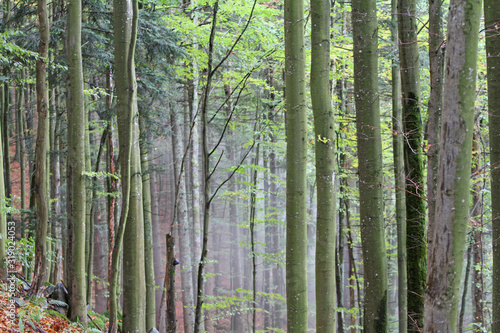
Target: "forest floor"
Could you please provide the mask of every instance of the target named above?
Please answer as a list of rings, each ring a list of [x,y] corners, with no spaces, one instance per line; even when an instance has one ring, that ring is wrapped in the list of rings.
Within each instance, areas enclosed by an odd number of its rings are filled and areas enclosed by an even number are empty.
[[[5,333],[22,333],[26,332],[43,333],[66,332],[66,333],[81,332],[101,332],[103,329],[91,328],[84,329],[76,324],[69,321],[66,316],[56,311],[56,307],[52,301],[44,296],[29,297],[27,288],[17,281],[12,282],[8,281],[0,281],[0,332]],[[101,327],[105,327],[102,318],[90,316],[90,326],[99,327],[98,321]]]

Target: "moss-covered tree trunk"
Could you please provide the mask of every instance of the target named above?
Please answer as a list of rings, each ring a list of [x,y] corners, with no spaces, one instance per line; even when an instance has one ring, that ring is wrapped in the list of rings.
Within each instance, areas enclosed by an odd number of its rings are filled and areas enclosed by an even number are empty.
[[[500,7],[496,0],[484,0],[485,33],[486,37],[487,71],[488,104],[489,122],[490,155],[491,175],[491,198],[492,202],[500,202],[500,57],[498,56],[500,53]],[[494,204],[492,208],[493,252],[493,265],[492,278],[493,282],[492,323],[492,333],[500,333],[500,205]]]
[[[354,52],[354,90],[356,110],[357,145],[358,149],[360,205],[360,215],[364,276],[364,320],[363,327],[365,333],[381,333],[387,331],[387,295],[388,283],[387,262],[384,233],[383,186],[382,151],[380,125],[378,77],[378,32],[376,1],[372,0],[353,0],[352,5],[352,16]]]
[[[336,332],[336,306],[335,302],[336,288],[335,282],[336,228],[336,197],[335,144],[334,119],[332,108],[330,82],[330,0],[311,0],[311,86],[311,96],[314,119],[316,164],[317,208],[315,271],[316,307],[316,329],[321,332]]]
[[[419,59],[417,33],[417,19],[416,0],[398,0],[398,21],[400,70],[401,76],[403,132],[405,136],[404,155],[405,161],[406,199],[407,239],[406,244],[408,257],[413,259],[407,262],[407,309],[409,318],[408,323],[408,331],[414,331],[423,328],[424,293],[426,278],[426,223],[424,191],[423,137],[423,126],[421,117],[420,106],[421,101],[419,71]]]
[[[68,219],[68,250],[70,254],[69,259],[71,264],[70,275],[70,319],[85,322],[87,318],[86,295],[85,255],[86,189],[86,182],[84,174],[85,168],[85,146],[85,108],[84,110],[82,55],[81,50],[81,15],[82,7],[80,0],[69,1],[68,16],[69,25],[67,38],[68,42],[69,99],[68,110],[68,146],[67,177],[68,201],[67,205]]]
[[[286,193],[286,276],[287,310],[287,325],[288,331],[296,333],[307,332],[308,325],[307,274],[307,220],[306,213],[307,195],[306,172],[307,130],[306,107],[305,60],[304,29],[304,5],[303,0],[285,0],[284,6],[285,42],[285,94],[287,146],[286,158],[287,162]]]
[[[448,31],[446,51],[445,80],[437,184],[435,219],[439,222],[430,230],[432,241],[429,248],[427,283],[425,298],[425,332],[455,332],[457,328],[457,317],[460,282],[463,265],[464,250],[469,211],[470,182],[475,93],[476,89],[477,52],[481,0],[451,0],[448,19]]]

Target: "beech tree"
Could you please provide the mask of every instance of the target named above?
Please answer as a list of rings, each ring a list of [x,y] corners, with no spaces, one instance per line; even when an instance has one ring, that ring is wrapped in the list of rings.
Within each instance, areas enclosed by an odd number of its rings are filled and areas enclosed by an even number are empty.
[[[50,32],[50,27],[48,17],[48,9],[46,1],[40,0],[37,5],[38,12],[40,37],[38,51],[41,58],[37,60],[36,71],[36,84],[37,102],[38,122],[36,146],[35,175],[35,187],[34,189],[37,207],[37,218],[35,252],[35,264],[33,282],[31,289],[31,293],[38,293],[48,278],[47,251],[47,245],[46,241],[48,225],[48,211],[49,205],[48,200],[47,177],[47,147],[49,118],[48,117],[48,96],[46,76],[46,68],[48,60],[48,47]]]
[[[489,115],[489,127],[491,178],[491,200],[496,203],[500,198],[500,57],[498,56],[500,53],[500,8],[496,2],[491,0],[484,0],[484,7],[485,26],[486,44],[487,70],[488,107]],[[500,207],[493,203],[492,208],[493,267],[492,278],[493,282],[492,321],[492,332],[496,333],[500,332],[500,227]]]
[[[427,291],[425,295],[425,315],[424,332],[456,332],[460,280],[463,264],[465,240],[469,213],[469,192],[472,153],[472,138],[474,130],[474,106],[476,86],[477,54],[481,0],[460,1],[451,0],[449,13],[446,52],[444,93],[436,194],[435,219],[440,223],[435,223],[429,231],[432,239],[428,252]]]
[[[426,250],[426,223],[424,191],[423,138],[423,128],[420,107],[421,100],[420,85],[417,19],[417,0],[399,0],[398,5],[399,51],[401,78],[403,131],[405,138],[404,153],[405,161],[406,219],[407,237],[406,244],[408,257],[413,259],[407,262],[407,297],[408,315],[410,318],[408,330],[415,331],[423,326],[423,312],[424,304],[422,296],[425,290]]]
[[[387,261],[384,231],[384,219],[382,153],[380,116],[379,109],[378,66],[378,33],[376,0],[353,0],[352,6],[353,45],[354,61],[354,90],[356,110],[356,124],[357,136],[360,209],[360,217],[364,273],[364,291],[363,328],[365,333],[381,333],[387,330],[387,296],[388,289],[387,274]]]
[[[304,28],[304,7],[303,0],[286,0],[284,5],[285,43],[285,93],[287,148],[286,158],[287,162],[286,170],[287,174],[286,183],[286,288],[287,296],[287,328],[292,332],[307,332],[308,323],[307,276],[307,224],[306,212],[307,198],[306,169],[307,133],[306,106],[305,61]]]
[[[323,332],[336,332],[336,306],[335,302],[336,286],[335,282],[336,272],[335,267],[336,245],[336,200],[335,143],[334,121],[331,98],[330,79],[330,0],[311,0],[311,22],[312,26],[311,41],[311,97],[314,116],[316,167],[317,201],[316,252],[315,275],[316,285],[316,330]]]
[[[123,332],[146,332],[145,304],[146,290],[144,256],[144,227],[141,165],[139,139],[139,117],[137,103],[137,84],[135,72],[135,49],[137,37],[138,3],[134,0],[115,0],[113,4],[114,9],[115,55],[115,68],[119,143],[120,151],[120,163],[123,200],[120,219],[113,251],[113,261],[110,300],[110,332],[117,332],[117,308],[118,267],[121,249],[123,244]]]
[[[87,319],[86,296],[85,256],[86,214],[86,181],[84,173],[85,169],[85,119],[83,77],[81,42],[81,19],[82,5],[80,0],[69,1],[68,13],[69,17],[68,40],[69,101],[68,108],[68,151],[67,174],[68,202],[67,206],[68,216],[68,246],[70,265],[70,288],[71,294],[70,298],[71,318],[85,323]]]

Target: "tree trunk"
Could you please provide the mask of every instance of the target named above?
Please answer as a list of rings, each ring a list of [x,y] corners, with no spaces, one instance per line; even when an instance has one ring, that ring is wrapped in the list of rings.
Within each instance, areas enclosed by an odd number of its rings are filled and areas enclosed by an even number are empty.
[[[305,70],[304,21],[304,5],[303,0],[286,0],[284,6],[285,15],[284,19],[285,29],[285,77],[286,95],[285,106],[287,111],[286,124],[287,142],[286,215],[286,281],[287,303],[287,329],[293,333],[307,332],[308,325],[307,274],[307,220],[306,216],[307,194],[306,176],[307,154],[307,140],[306,97]]]
[[[204,291],[204,269],[208,254],[208,245],[210,209],[211,202],[210,191],[211,178],[210,163],[210,153],[208,149],[208,100],[211,88],[213,73],[213,53],[215,33],[217,22],[217,18],[219,2],[217,0],[213,6],[213,13],[212,26],[209,41],[207,76],[207,80],[204,91],[201,109],[202,144],[203,168],[202,166],[203,188],[203,225],[202,230],[203,240],[201,246],[201,257],[198,266],[196,289],[196,297],[195,320],[194,333],[199,333],[202,327],[202,318]]]
[[[200,119],[198,107],[199,100],[198,97],[198,92],[199,72],[195,63],[193,66],[193,76],[192,85],[189,89],[189,103],[191,123],[192,128],[191,141],[190,167],[189,170],[191,174],[189,175],[190,182],[192,213],[192,239],[193,249],[191,252],[193,262],[197,261],[201,253],[201,209],[200,178],[199,176],[201,172],[200,163]],[[196,288],[196,273],[194,269],[192,273],[193,280],[194,292]],[[192,296],[196,298],[196,293]]]
[[[395,183],[395,202],[397,233],[397,243],[398,281],[398,326],[399,332],[406,332],[408,325],[407,318],[408,314],[407,297],[407,258],[406,237],[407,233],[406,226],[406,205],[405,182],[404,151],[404,132],[402,118],[401,93],[401,78],[400,73],[399,62],[395,58],[392,62],[392,118],[393,140],[394,175]],[[391,30],[394,52],[398,55],[399,39],[397,25],[397,0],[391,0],[392,22]]]
[[[161,190],[158,174],[155,170],[151,174],[152,184],[151,188],[152,206],[152,214],[153,246],[154,266],[155,276],[155,301],[157,309],[156,308],[157,327],[159,330],[159,322],[160,318],[159,307],[161,301],[163,280],[164,275],[162,266],[162,255],[161,251],[162,247],[162,236],[160,231],[159,210],[159,202],[161,198],[160,192]]]
[[[467,302],[467,293],[470,273],[471,259],[471,255],[473,244],[472,242],[468,242],[466,257],[466,265],[464,275],[463,290],[461,300],[461,305],[458,320],[458,332],[461,333],[463,332],[464,326],[463,324],[464,320],[465,310]]]
[[[10,159],[10,143],[9,128],[10,96],[9,85],[8,81],[5,81],[2,87],[3,91],[2,98],[3,96],[2,105],[2,132],[1,130],[2,137],[2,141],[4,172],[5,195],[9,200],[12,195],[12,190],[10,168],[11,170]],[[41,42],[45,43],[46,36],[42,36],[40,42],[38,52],[46,52],[48,56],[48,45],[42,45],[46,50],[40,49]],[[9,69],[6,67],[3,72],[4,77],[10,77]],[[47,19],[46,25],[47,33],[50,28],[50,24]],[[42,63],[46,66],[46,59],[44,59]],[[44,82],[46,91],[47,82]],[[47,98],[45,98],[45,103],[48,103]],[[9,19],[7,14],[6,20]],[[10,1],[6,2],[10,4]],[[42,30],[42,27],[38,28]],[[44,77],[46,77],[46,72]]]
[[[352,18],[354,50],[354,93],[355,97],[358,155],[359,166],[360,218],[364,273],[365,294],[364,299],[364,320],[363,327],[365,333],[381,333],[387,331],[387,294],[388,290],[387,265],[384,232],[382,151],[380,127],[377,48],[378,42],[376,7],[376,0],[352,0]]]
[[[68,42],[69,86],[68,133],[68,156],[67,177],[68,201],[67,205],[68,217],[69,260],[71,264],[70,275],[70,319],[77,320],[85,323],[87,319],[86,296],[85,253],[86,192],[85,164],[81,162],[85,160],[85,108],[84,110],[82,55],[81,50],[81,19],[82,5],[80,0],[73,0],[69,2],[68,17],[69,26],[68,31]]]
[[[194,324],[194,314],[192,309],[194,305],[192,277],[192,271],[191,252],[193,248],[191,238],[190,228],[187,210],[185,179],[185,172],[181,168],[183,152],[181,139],[182,137],[182,121],[180,112],[172,106],[170,115],[172,132],[172,141],[174,161],[174,171],[177,195],[176,208],[177,206],[176,219],[175,224],[179,226],[179,250],[181,269],[181,275],[183,307],[184,331],[187,333],[193,332]],[[170,267],[168,261],[166,267]]]
[[[86,230],[86,244],[85,253],[87,288],[86,303],[91,310],[93,307],[93,301],[92,296],[93,292],[93,270],[94,248],[94,221],[92,212],[93,198],[93,193],[92,189],[94,180],[93,177],[87,176],[86,179],[86,220],[85,224]],[[90,136],[89,119],[90,113],[86,112],[85,117],[85,172],[91,173],[92,169],[92,163],[90,149],[91,143]],[[95,165],[99,165],[99,160],[97,160]]]
[[[5,280],[8,276],[9,268],[7,264],[8,260],[7,251],[8,246],[14,245],[13,240],[15,239],[15,225],[7,227],[7,218],[6,214],[1,213],[0,216],[0,279]],[[4,178],[0,176],[0,202],[3,206],[5,203],[5,193]],[[4,160],[3,159],[3,151],[4,150],[0,149],[0,161]],[[6,231],[10,230],[14,231],[12,238]],[[0,163],[0,173],[3,174],[3,163]],[[0,127],[0,148],[2,138],[1,131]]]
[[[427,156],[428,160],[427,167],[427,191],[428,217],[429,229],[433,223],[437,223],[434,218],[435,211],[436,189],[436,182],[438,163],[440,126],[443,98],[443,72],[445,48],[443,30],[442,5],[442,1],[438,0],[429,0],[429,49],[430,93],[428,107],[427,140],[428,144]],[[432,242],[432,238],[428,238],[428,243]]]
[[[137,35],[138,9],[138,3],[134,0],[115,0],[113,4],[114,9],[115,57],[116,88],[120,158],[120,164],[122,179],[122,197],[123,202],[119,225],[117,230],[113,252],[112,274],[110,300],[110,332],[115,333],[117,329],[117,309],[118,267],[122,243],[123,249],[123,332],[145,332],[146,328],[145,317],[145,293],[146,295],[144,256],[144,225],[142,191],[142,175],[140,161],[138,114],[137,107],[137,83],[135,73],[135,47]]]
[[[407,308],[409,320],[408,325],[408,331],[420,330],[423,326],[424,299],[423,297],[426,279],[426,227],[425,214],[426,204],[424,196],[423,133],[420,109],[421,99],[420,95],[419,60],[417,34],[417,19],[416,0],[399,0],[398,5],[399,51],[401,80],[403,132],[405,136],[404,154],[405,162],[404,166],[406,183],[405,187],[406,193],[406,225],[407,235],[406,246],[407,256],[413,260],[407,261]]]
[[[175,295],[175,269],[174,244],[175,243],[173,238],[170,234],[166,234],[166,244],[167,252],[166,258],[167,260],[165,281],[166,279],[166,292],[167,298],[166,302],[167,306],[166,311],[167,311],[166,320],[166,333],[176,333],[176,318]]]
[[[314,117],[315,147],[316,159],[317,209],[315,270],[316,308],[316,329],[321,332],[336,332],[336,308],[335,299],[336,291],[335,282],[336,272],[335,268],[336,240],[336,200],[335,145],[334,117],[332,109],[330,81],[330,0],[311,0],[311,98]]]
[[[35,194],[37,210],[37,218],[35,244],[35,264],[31,294],[37,294],[49,277],[48,273],[46,241],[48,225],[49,203],[47,184],[47,142],[49,138],[47,135],[49,123],[48,108],[48,97],[46,77],[46,63],[48,55],[49,34],[50,28],[48,18],[48,8],[45,0],[38,0],[38,13],[40,37],[38,52],[40,56],[36,63],[36,82],[37,104],[38,122],[36,148],[35,186],[34,190]],[[2,133],[4,138],[9,136],[5,133]],[[6,196],[10,195],[6,192]]]
[[[144,225],[145,269],[146,297],[146,331],[149,332],[156,324],[156,316],[155,277],[153,243],[152,214],[151,182],[151,172],[148,159],[149,155],[149,150],[147,147],[150,141],[146,129],[145,119],[140,115],[140,137],[142,138],[140,150],[141,160],[141,167],[143,178],[143,182],[142,186],[143,194]]]
[[[487,81],[489,125],[491,184],[491,201],[496,203],[500,201],[500,56],[500,27],[498,24],[500,21],[500,7],[496,1],[492,0],[484,0],[484,7],[485,26],[486,44],[487,66]],[[493,204],[492,206],[493,252],[493,258],[492,281],[493,286],[492,315],[492,332],[496,333],[500,332],[500,205]]]
[[[437,178],[437,186],[435,220],[438,221],[429,232],[432,236],[432,242],[429,248],[427,283],[425,298],[425,332],[455,332],[457,323],[458,296],[462,269],[469,207],[471,160],[476,80],[477,52],[481,0],[470,0],[466,1],[452,0],[450,4],[447,45],[444,93],[439,162]]]

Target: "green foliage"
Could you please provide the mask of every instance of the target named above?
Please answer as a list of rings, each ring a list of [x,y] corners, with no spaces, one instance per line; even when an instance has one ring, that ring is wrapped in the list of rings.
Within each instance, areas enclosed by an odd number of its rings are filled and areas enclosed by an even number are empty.
[[[6,31],[0,33],[0,65],[3,66],[17,69],[21,69],[28,65],[33,65],[39,57],[38,53],[27,49],[18,45],[17,43],[12,40],[22,36],[22,32],[18,31]],[[0,81],[5,81],[9,79],[6,77],[0,77]]]

